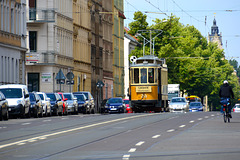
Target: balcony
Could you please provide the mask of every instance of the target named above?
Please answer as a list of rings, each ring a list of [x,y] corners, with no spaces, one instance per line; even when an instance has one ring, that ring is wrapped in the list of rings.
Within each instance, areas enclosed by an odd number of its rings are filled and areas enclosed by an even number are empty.
[[[43,65],[52,64],[56,64],[57,60],[57,56],[56,53],[46,52],[38,53],[40,52],[29,52],[31,53],[26,53],[26,65]]]
[[[29,13],[27,17],[27,23],[44,23],[55,22],[55,9],[43,9],[29,8]]]

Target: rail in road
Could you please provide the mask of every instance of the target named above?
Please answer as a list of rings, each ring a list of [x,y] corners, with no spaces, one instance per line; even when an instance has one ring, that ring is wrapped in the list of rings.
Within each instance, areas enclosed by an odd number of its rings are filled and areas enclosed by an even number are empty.
[[[65,117],[52,117],[33,119],[12,119],[0,122],[0,159],[19,159],[30,160],[34,159],[38,160],[43,159],[107,159],[113,160],[118,159],[128,160],[133,159],[214,159],[223,159],[227,157],[231,159],[239,159],[240,153],[240,142],[239,138],[240,134],[240,114],[233,114],[233,118],[230,124],[224,123],[221,115],[217,112],[203,112],[201,113],[172,113],[128,114],[90,115],[73,115]]]

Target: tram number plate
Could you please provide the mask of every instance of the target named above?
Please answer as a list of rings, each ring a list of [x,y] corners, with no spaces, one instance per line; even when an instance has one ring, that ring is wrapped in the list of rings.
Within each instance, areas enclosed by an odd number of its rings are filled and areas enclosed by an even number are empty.
[[[136,92],[152,92],[152,90],[151,86],[137,86],[136,88]]]

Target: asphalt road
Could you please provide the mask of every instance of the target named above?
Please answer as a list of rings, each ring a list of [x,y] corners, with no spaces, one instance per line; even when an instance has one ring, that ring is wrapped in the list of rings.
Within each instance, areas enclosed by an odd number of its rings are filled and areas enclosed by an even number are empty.
[[[202,113],[153,113],[135,114],[79,115],[70,115],[66,116],[23,119],[12,119],[0,122],[0,159],[9,160],[76,160],[80,159],[93,160],[172,160],[201,160],[205,159],[214,160],[240,160],[240,114],[233,114],[233,118],[230,123],[224,123],[221,115],[217,112],[204,112]]]

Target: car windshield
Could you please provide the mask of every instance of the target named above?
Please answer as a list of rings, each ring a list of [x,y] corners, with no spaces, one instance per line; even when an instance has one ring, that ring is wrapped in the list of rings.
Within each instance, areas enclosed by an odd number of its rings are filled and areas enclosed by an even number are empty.
[[[29,94],[30,100],[31,101],[36,101],[35,95],[33,94]]]
[[[56,98],[54,94],[47,94],[47,97],[50,98],[50,101],[56,101]]]
[[[76,96],[78,101],[84,101],[84,95],[74,95]]]
[[[171,102],[176,103],[181,102],[185,102],[187,101],[183,98],[176,98],[171,100],[173,101]]]
[[[236,104],[235,106],[236,108],[240,108],[240,104]]]
[[[190,106],[201,106],[201,104],[199,103],[190,103]]]
[[[124,100],[125,104],[129,104],[129,100]]]
[[[42,101],[43,100],[44,100],[43,94],[38,94]]]
[[[0,89],[0,90],[5,96],[5,98],[22,98],[23,97],[22,93],[22,89],[18,88],[3,88],[5,89]]]
[[[73,100],[71,95],[69,94],[64,94],[64,97],[68,99],[69,100]]]
[[[82,93],[87,97],[85,98],[89,99],[88,93]]]
[[[122,100],[120,99],[110,99],[109,98],[108,103],[122,103]]]

